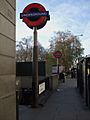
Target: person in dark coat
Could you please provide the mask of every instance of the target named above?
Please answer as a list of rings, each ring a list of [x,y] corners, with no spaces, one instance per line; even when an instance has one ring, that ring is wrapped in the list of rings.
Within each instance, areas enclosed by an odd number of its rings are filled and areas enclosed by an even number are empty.
[[[59,75],[59,80],[62,80],[64,83],[65,81],[64,73],[62,71]]]

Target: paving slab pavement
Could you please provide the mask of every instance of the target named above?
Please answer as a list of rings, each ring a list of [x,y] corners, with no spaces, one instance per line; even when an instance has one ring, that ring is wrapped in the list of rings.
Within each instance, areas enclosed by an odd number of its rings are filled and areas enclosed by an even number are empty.
[[[86,106],[81,96],[80,95],[76,86],[77,84],[75,79],[68,79],[64,81],[66,82],[64,83],[60,83],[60,84],[57,89],[57,90],[53,92],[53,94],[49,97],[47,101],[44,105],[43,107],[36,108],[32,108],[29,106],[20,106],[19,109],[19,120],[90,120],[90,112]]]

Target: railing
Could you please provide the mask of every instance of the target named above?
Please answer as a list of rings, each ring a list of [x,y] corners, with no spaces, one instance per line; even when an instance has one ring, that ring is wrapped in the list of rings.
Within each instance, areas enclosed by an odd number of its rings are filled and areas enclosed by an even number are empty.
[[[58,75],[57,74],[53,74],[55,75],[48,76],[40,80],[39,81],[39,90],[38,94],[39,104],[41,100],[42,102],[42,97],[43,99],[47,99],[47,97],[51,94],[53,90],[57,88],[58,84]],[[21,87],[17,92],[18,104],[28,105],[29,103],[31,106],[32,102],[32,95],[33,93],[32,88],[25,88],[27,87],[23,88]]]

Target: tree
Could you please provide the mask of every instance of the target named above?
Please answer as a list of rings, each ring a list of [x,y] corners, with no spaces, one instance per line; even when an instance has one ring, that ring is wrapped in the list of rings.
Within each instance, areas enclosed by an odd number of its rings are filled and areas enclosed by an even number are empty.
[[[57,50],[61,52],[62,54],[62,56],[59,60],[59,64],[60,64],[64,65],[66,70],[68,70],[73,63],[74,60],[78,57],[82,56],[83,52],[84,49],[82,47],[80,42],[79,37],[78,37],[74,35],[70,32],[70,31],[64,32],[59,31],[55,33],[54,37],[52,37],[50,41],[49,56],[53,53],[51,52],[57,51]],[[52,59],[53,61],[53,58]]]
[[[38,59],[41,60],[46,60],[46,55],[47,51],[38,41]]]
[[[22,62],[22,61],[26,62],[27,61],[32,61],[33,57],[33,52],[32,43],[33,45],[32,41],[32,37],[28,37],[30,38],[22,38],[22,40],[17,43],[16,48],[16,61]],[[46,51],[42,45],[38,42],[38,59],[41,60],[45,60],[46,56]]]
[[[17,43],[16,48],[16,61],[22,61],[26,62],[27,61],[31,61],[32,57],[32,38],[30,37],[28,38],[22,38],[22,40]]]

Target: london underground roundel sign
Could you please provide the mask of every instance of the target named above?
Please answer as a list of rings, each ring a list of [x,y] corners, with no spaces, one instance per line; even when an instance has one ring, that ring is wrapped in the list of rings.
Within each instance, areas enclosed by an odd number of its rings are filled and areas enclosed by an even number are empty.
[[[37,29],[39,29],[43,27],[44,27],[45,23],[46,25],[47,20],[50,20],[49,11],[45,11],[47,10],[44,8],[45,7],[38,3],[33,3],[28,5],[24,8],[23,13],[20,13],[20,18],[24,20],[22,21],[25,22],[27,26],[31,28],[32,29],[34,28],[32,27],[37,27]]]
[[[55,51],[54,53],[53,51],[53,56],[56,58],[60,58],[62,55],[63,54],[59,51]]]

